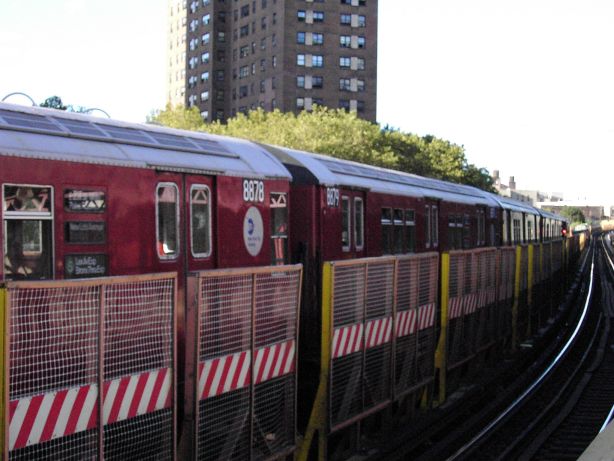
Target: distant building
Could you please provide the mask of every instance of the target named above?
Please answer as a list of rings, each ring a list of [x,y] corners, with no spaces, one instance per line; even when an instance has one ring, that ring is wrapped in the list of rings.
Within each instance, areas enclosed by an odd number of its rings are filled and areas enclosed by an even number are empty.
[[[277,108],[286,112],[298,112],[311,109],[314,104],[356,111],[359,117],[372,121],[376,121],[377,38],[378,0],[343,0],[335,1],[313,0],[298,1],[266,0],[169,0],[169,27],[168,100],[174,105],[197,106],[204,120],[224,120],[239,113],[259,108],[269,111]]]
[[[493,180],[493,184],[499,195],[507,197],[523,202],[533,204],[546,201],[554,202],[563,200],[563,195],[559,193],[554,193],[550,194],[535,190],[518,190],[516,187],[515,176],[510,176],[508,185],[503,184],[500,177],[499,170],[493,170],[492,178]]]
[[[584,201],[572,200],[568,201],[544,202],[534,204],[539,208],[559,214],[563,208],[570,207],[574,207],[580,209],[584,215],[587,223],[592,224],[599,223],[604,217],[604,206],[598,205],[591,205]]]

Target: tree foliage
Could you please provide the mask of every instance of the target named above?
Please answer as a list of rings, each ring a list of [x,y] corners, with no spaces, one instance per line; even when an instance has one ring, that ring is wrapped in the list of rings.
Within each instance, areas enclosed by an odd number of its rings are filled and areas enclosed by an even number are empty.
[[[197,109],[173,108],[167,106],[165,110],[153,113],[147,118],[149,122],[182,129],[206,131],[210,133],[244,138],[259,142],[322,154],[454,182],[472,185],[493,192],[492,181],[487,170],[468,163],[465,154],[464,147],[430,135],[421,137],[417,135],[387,128],[382,129],[376,124],[358,118],[355,112],[316,106],[311,112],[285,113],[278,110],[267,112],[260,109],[229,119],[225,125],[219,122],[204,123]]]
[[[42,107],[60,110],[67,110],[67,106],[63,104],[62,100],[59,96],[55,95],[49,97],[39,105]]]
[[[561,215],[568,218],[572,223],[585,223],[586,219],[584,214],[581,209],[577,207],[565,206],[560,211]]]

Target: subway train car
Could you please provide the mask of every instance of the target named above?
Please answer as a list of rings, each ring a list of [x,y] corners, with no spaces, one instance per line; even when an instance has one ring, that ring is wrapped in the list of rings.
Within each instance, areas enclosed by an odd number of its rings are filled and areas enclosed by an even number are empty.
[[[300,343],[296,354],[302,379],[298,381],[300,410],[308,413],[319,378],[317,371],[322,334],[321,287],[324,262],[416,254],[437,258],[443,252],[510,246],[560,238],[565,221],[556,215],[471,187],[299,151],[230,138],[147,125],[126,123],[46,109],[0,104],[0,185],[2,192],[0,238],[3,263],[0,269],[0,281],[62,280],[159,273],[177,273],[177,303],[174,315],[177,325],[178,381],[190,380],[190,387],[202,384],[188,368],[196,334],[186,315],[191,301],[187,276],[212,269],[261,268],[302,262],[304,278],[301,306]],[[198,366],[225,366],[224,373],[236,365],[237,356],[253,358],[265,350],[241,332],[232,352],[224,358],[214,344],[212,356]],[[276,337],[275,326],[286,327],[292,320],[276,321],[270,313],[264,320],[253,314],[248,334],[264,325],[268,338]],[[224,325],[211,327],[220,345],[233,328],[239,328],[231,314]],[[431,337],[433,345],[438,316],[436,287],[429,300]],[[211,393],[211,401],[230,401],[238,383],[232,381],[222,394]],[[264,431],[259,442],[266,445],[283,439],[272,431]],[[198,371],[203,384],[220,378],[204,374],[204,367]],[[216,453],[229,454],[231,442],[224,441]],[[238,291],[229,295],[229,306],[243,295]],[[437,286],[438,269],[434,264],[431,285]],[[269,289],[268,296],[279,296],[279,287]],[[186,386],[185,399],[197,391]],[[220,414],[231,414],[222,404]],[[294,352],[285,352],[292,362]]]

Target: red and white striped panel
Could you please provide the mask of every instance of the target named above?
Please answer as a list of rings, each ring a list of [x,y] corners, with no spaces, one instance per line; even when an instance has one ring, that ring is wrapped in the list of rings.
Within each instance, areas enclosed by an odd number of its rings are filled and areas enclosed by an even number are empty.
[[[9,419],[9,450],[14,450],[96,428],[98,423],[97,419],[98,385],[90,384],[11,401]],[[167,368],[155,371],[121,378],[104,383],[104,425],[109,424],[165,408],[169,408],[171,404],[172,371]]]
[[[288,341],[259,349],[256,353],[254,367],[255,385],[293,372],[295,367],[295,340]]]
[[[416,333],[417,315],[417,309],[411,309],[409,310],[397,312],[396,323],[396,337],[402,337]]]
[[[463,314],[463,298],[459,297],[449,298],[448,309],[448,315],[449,319],[453,319],[461,317]]]
[[[334,330],[332,357],[334,359],[342,357],[362,350],[362,339],[364,330],[364,326],[362,323],[338,328]]]
[[[373,320],[367,322],[366,331],[366,348],[371,348],[376,347],[391,341],[392,323],[392,316]]]
[[[467,295],[463,298],[464,300],[464,315],[467,315],[472,314],[476,312],[478,306],[478,302],[477,295],[472,293]]]
[[[104,384],[104,401],[103,408],[104,424],[110,424],[171,407],[172,372],[168,369],[161,369],[153,372],[149,372],[113,380]]]
[[[221,395],[228,392],[244,388],[251,383],[251,351],[244,351],[209,360],[199,364],[199,399],[205,399]],[[284,342],[264,347],[257,350],[255,355],[254,370],[254,382],[258,384],[294,372],[295,366],[296,343],[294,339]]]
[[[478,308],[481,308],[486,306],[487,302],[487,298],[488,294],[486,290],[480,290],[478,294]]]
[[[251,351],[243,351],[237,353],[209,360],[199,363],[199,383],[198,394],[201,399],[206,399],[247,386],[250,382],[251,378],[250,372],[251,360]]]
[[[419,312],[418,329],[423,330],[431,327],[434,325],[435,311],[435,303],[424,305],[419,307]]]

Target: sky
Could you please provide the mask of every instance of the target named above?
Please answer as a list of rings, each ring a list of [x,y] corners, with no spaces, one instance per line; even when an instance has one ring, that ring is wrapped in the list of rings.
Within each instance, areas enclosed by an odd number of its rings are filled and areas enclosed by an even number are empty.
[[[420,135],[431,134],[464,146],[468,161],[491,172],[498,169],[504,183],[513,175],[519,189],[537,189],[547,192],[562,192],[566,199],[585,199],[602,204],[614,204],[614,52],[614,1],[604,0],[379,0],[378,25],[378,89],[377,122]],[[13,91],[28,93],[38,104],[51,95],[59,95],[66,104],[101,108],[116,119],[140,122],[153,110],[164,108],[166,75],[166,0],[53,0],[0,0],[0,99]],[[24,96],[11,96],[7,102],[28,104]]]

